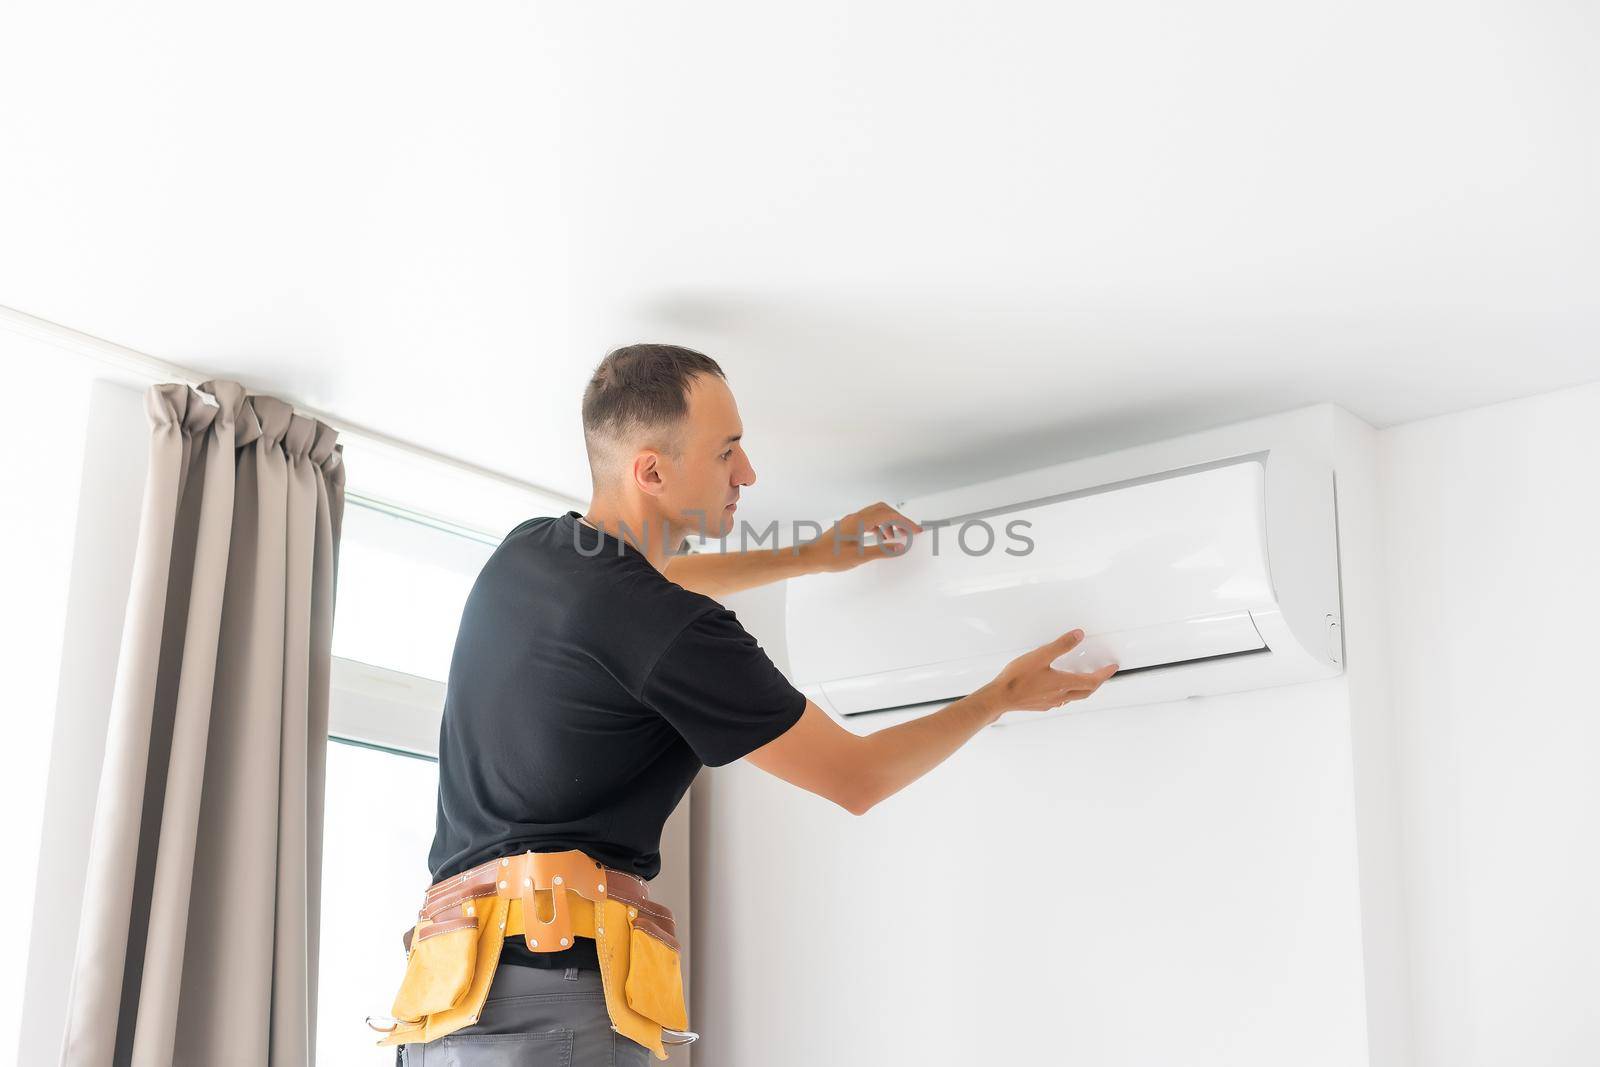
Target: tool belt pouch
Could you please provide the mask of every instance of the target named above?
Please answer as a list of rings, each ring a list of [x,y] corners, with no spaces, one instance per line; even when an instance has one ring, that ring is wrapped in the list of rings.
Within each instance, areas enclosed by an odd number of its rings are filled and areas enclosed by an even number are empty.
[[[395,1027],[380,1041],[380,1045],[430,1041],[475,1022],[480,1015],[496,970],[503,938],[499,930],[507,902],[490,897],[468,902],[432,921],[423,918],[414,926],[409,940],[405,972],[391,1010]]]
[[[629,961],[624,987],[625,996],[630,1009],[668,1029],[683,1030],[688,1027],[681,974],[680,953],[676,943],[665,939],[659,931],[635,921],[629,932]]]
[[[666,1041],[670,1037],[675,1045],[694,1040],[694,1035],[678,1033],[687,1025],[678,946],[675,938],[649,915],[650,904],[636,906],[610,899],[597,908],[596,938],[607,1007],[615,1031],[652,1050],[657,1059],[667,1060]]]
[[[469,989],[476,962],[475,953],[479,932],[477,917],[439,922],[420,922],[414,930],[405,973],[391,1012],[395,1020],[418,1021],[454,1006]]]

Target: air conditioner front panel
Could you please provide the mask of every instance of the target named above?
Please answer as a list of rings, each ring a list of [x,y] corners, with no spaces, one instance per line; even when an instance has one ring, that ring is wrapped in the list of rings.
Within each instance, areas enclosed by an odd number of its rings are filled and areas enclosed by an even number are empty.
[[[902,558],[790,582],[788,641],[791,668],[797,684],[822,684],[843,713],[860,702],[845,693],[888,692],[879,678],[893,676],[913,694],[970,676],[1076,627],[1095,637],[1079,655],[1112,654],[1129,667],[1161,645],[1181,653],[1191,631],[1197,648],[1234,651],[1260,637],[1243,629],[1250,611],[1275,609],[1265,544],[1263,460],[1250,456],[1186,474],[1124,484],[929,524]],[[957,693],[952,689],[920,698],[931,700]],[[994,547],[980,553],[992,533]]]

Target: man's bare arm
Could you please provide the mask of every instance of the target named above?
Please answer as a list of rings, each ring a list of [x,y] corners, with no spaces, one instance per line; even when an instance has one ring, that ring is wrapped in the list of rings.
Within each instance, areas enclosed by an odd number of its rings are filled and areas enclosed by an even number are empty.
[[[801,719],[782,736],[745,757],[748,762],[800,788],[819,795],[860,816],[880,800],[911,783],[948,757],[1001,713],[981,691],[929,715],[865,736],[853,734],[809,699]]]
[[[847,730],[810,700],[800,720],[781,736],[745,757],[757,767],[859,815],[908,786],[948,758],[982,729],[1008,710],[1045,710],[1091,695],[1118,667],[1113,664],[1086,675],[1057,671],[1048,665],[1082,641],[1082,631],[1075,630],[1010,662],[997,678],[971,695],[926,716],[862,737]]]
[[[674,556],[668,562],[664,572],[669,580],[687,589],[716,599],[732,593],[813,572],[815,563],[804,551],[805,545],[797,552],[794,548],[774,549],[753,549],[737,552],[712,552]]]

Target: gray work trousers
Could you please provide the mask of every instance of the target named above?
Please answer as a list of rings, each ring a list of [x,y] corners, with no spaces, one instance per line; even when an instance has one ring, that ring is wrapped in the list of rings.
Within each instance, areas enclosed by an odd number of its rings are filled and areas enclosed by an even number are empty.
[[[402,1044],[397,1051],[397,1067],[645,1067],[654,1060],[650,1050],[611,1029],[600,972],[586,968],[546,969],[503,964],[497,968],[485,1005],[477,1022],[431,1042]]]

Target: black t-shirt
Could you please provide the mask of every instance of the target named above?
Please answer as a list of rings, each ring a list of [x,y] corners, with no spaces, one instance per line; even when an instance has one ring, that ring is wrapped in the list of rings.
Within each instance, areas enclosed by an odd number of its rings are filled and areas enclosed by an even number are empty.
[[[489,860],[526,851],[582,850],[605,865],[651,880],[660,871],[660,832],[701,767],[731,763],[783,734],[803,713],[807,698],[791,685],[730,610],[667,579],[634,545],[585,525],[574,510],[561,516],[532,518],[512,530],[486,563],[467,598],[452,658],[441,728],[436,833],[427,862],[434,882]],[[597,966],[593,940],[579,937],[574,948],[555,953],[531,953],[520,938],[510,938],[501,961],[549,967]]]

